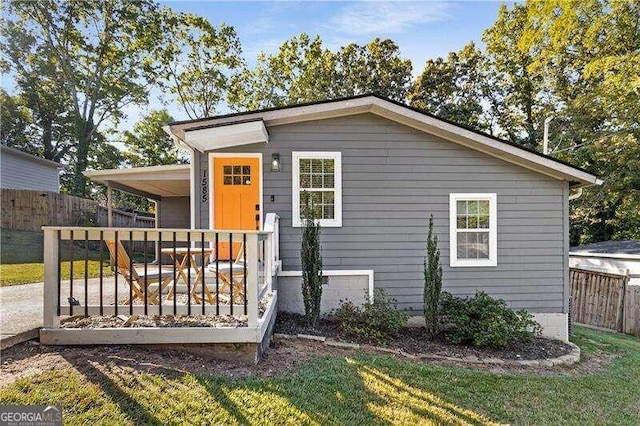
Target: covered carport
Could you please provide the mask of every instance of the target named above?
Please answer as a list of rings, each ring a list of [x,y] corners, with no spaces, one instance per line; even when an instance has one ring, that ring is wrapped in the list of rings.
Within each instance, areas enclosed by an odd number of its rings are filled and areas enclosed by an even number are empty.
[[[122,191],[149,199],[156,203],[156,228],[191,228],[190,195],[190,164],[181,164],[179,165],[166,165],[121,169],[113,169],[90,171],[84,172],[85,176],[97,183],[105,185],[107,189],[108,226],[111,227],[113,223],[113,190]]]

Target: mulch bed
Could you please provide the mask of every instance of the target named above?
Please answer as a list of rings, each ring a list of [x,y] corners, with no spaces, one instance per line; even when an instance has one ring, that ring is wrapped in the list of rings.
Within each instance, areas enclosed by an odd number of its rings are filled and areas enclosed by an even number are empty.
[[[172,328],[181,327],[247,327],[247,317],[243,315],[203,315],[199,314],[185,315],[175,315],[167,314],[165,315],[137,315],[126,324],[127,316],[120,317],[112,316],[92,316],[88,317],[80,316],[76,316],[61,320],[60,328],[106,328],[129,327],[168,327]],[[272,297],[272,293],[267,293],[259,302],[259,315],[262,316],[266,310]],[[177,295],[178,301],[182,304],[188,303],[188,299],[186,295]],[[193,304],[192,308],[195,312],[200,305]],[[139,300],[136,304],[142,303]],[[77,309],[81,311],[82,307]]]
[[[433,341],[429,341],[424,327],[406,327],[400,330],[399,335],[384,342],[382,346],[400,350],[413,354],[429,354],[459,358],[471,357],[482,358],[496,358],[506,360],[542,360],[569,354],[572,348],[564,342],[542,338],[537,338],[531,343],[516,343],[505,349],[491,349],[487,348],[481,349],[466,345],[457,345],[447,342],[442,335]],[[275,328],[275,333],[292,334],[304,334],[330,337],[339,340],[368,344],[372,342],[358,340],[340,333],[338,322],[322,318],[316,328],[306,325],[301,315],[279,312],[277,318]]]
[[[127,326],[136,328],[141,327],[169,327],[173,328],[178,327],[247,327],[247,318],[243,316],[219,315],[193,315],[189,316],[185,315],[158,315],[148,316],[140,315],[136,319],[125,325],[125,319],[113,316],[74,317],[61,323],[60,328],[104,328],[123,327]]]

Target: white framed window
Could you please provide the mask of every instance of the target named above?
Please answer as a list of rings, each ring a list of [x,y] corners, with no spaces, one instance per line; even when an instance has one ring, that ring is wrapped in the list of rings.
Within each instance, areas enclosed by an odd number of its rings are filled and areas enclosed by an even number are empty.
[[[450,198],[450,267],[456,267],[497,266],[497,193],[451,193]]]
[[[293,227],[302,227],[303,211],[306,196],[310,197],[316,209],[316,215],[319,219],[320,226],[327,227],[342,227],[342,201],[341,158],[341,152],[294,152],[292,154],[292,184],[293,190],[292,199]]]

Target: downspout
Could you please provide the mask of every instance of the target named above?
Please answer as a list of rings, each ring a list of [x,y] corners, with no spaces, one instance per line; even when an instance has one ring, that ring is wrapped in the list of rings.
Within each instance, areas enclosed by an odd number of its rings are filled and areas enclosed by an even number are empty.
[[[157,231],[160,227],[160,218],[161,200],[155,200],[147,199],[153,203],[154,203],[155,217],[155,228]],[[154,244],[155,246],[155,259],[153,263],[157,264],[161,264],[161,260],[160,247],[157,240]]]

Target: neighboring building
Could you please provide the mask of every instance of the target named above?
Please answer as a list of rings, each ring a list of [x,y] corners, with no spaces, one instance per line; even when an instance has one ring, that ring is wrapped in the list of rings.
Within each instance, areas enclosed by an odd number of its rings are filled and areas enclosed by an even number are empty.
[[[174,123],[167,127],[179,146],[191,150],[189,214],[192,228],[228,230],[262,229],[265,213],[277,213],[280,217],[279,250],[282,267],[278,281],[280,308],[296,305],[287,299],[300,290],[301,200],[308,192],[319,204],[324,272],[331,277],[323,296],[333,300],[354,295],[354,289],[381,288],[398,301],[400,309],[422,316],[423,266],[428,219],[433,215],[444,271],[444,290],[463,297],[481,289],[493,296],[505,299],[513,309],[527,308],[544,327],[546,335],[567,339],[569,283],[569,190],[602,183],[594,174],[538,153],[377,96],[364,96]],[[132,185],[119,180],[119,190]]]
[[[629,274],[630,278],[629,285],[640,285],[640,240],[632,240],[628,241],[607,241],[578,246],[570,248],[570,267],[624,275]]]
[[[60,187],[59,171],[63,166],[59,163],[41,158],[21,151],[16,149],[1,145],[0,148],[0,188],[13,189],[30,190],[49,191],[59,193]]]

